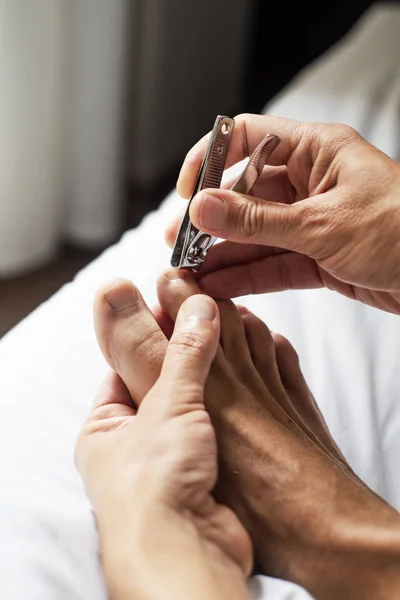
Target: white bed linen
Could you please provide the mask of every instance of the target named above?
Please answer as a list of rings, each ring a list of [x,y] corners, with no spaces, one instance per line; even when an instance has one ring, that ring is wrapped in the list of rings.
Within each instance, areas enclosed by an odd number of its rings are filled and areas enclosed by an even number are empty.
[[[182,203],[173,192],[158,211],[148,216],[139,228],[126,234],[121,241],[79,274],[77,278],[26,319],[0,342],[0,552],[0,595],[8,600],[104,600],[106,593],[99,566],[97,539],[93,519],[72,459],[74,442],[106,366],[96,346],[92,325],[91,307],[94,291],[104,279],[116,276],[130,277],[139,286],[150,305],[155,301],[155,277],[168,264],[169,254],[163,243],[164,226]],[[272,329],[288,336],[299,352],[304,373],[326,417],[332,432],[352,466],[367,483],[400,509],[400,485],[398,474],[400,455],[400,318],[356,303],[324,290],[254,296],[240,300],[265,320]],[[354,50],[359,40],[363,41],[365,54],[370,44],[374,45],[377,31],[390,31],[400,12],[384,7],[371,12],[360,31],[304,75],[270,108],[271,112],[307,119],[337,120],[337,105],[319,93],[318,78],[325,90],[325,72],[341,53],[348,73],[352,64],[345,50],[361,62],[353,75],[364,73],[359,54]],[[388,124],[394,116],[400,93],[395,77],[380,105],[386,111],[379,112],[373,99],[376,81],[370,80],[371,90],[364,79],[358,99],[358,107],[346,120],[395,155],[399,144]],[[249,584],[254,598],[266,600],[304,600],[310,596],[295,586],[265,577],[257,577]],[[307,78],[314,83],[307,102],[302,100],[308,89]],[[352,79],[343,89],[345,104]],[[382,126],[372,127],[368,114]],[[392,76],[396,65],[389,65]],[[364,40],[369,30],[369,44]]]

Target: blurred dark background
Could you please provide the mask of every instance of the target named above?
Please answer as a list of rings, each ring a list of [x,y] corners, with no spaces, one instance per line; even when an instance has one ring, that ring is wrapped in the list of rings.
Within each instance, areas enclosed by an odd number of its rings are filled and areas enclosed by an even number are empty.
[[[295,75],[342,38],[348,32],[358,19],[374,2],[373,0],[337,0],[327,3],[306,2],[296,3],[288,1],[279,3],[256,0],[251,19],[249,41],[244,69],[242,94],[240,99],[233,108],[233,114],[244,112],[259,113],[269,101],[287,85]],[[147,211],[155,208],[174,185],[184,156],[183,152],[174,166],[152,186],[140,185],[134,177],[130,180],[128,195],[132,198],[139,196],[146,199],[144,205],[130,204],[128,220],[132,226],[136,225]],[[217,106],[209,114],[207,123],[212,124],[216,114],[224,113],[223,107]],[[195,143],[199,137],[194,136],[190,142]]]
[[[249,56],[248,75],[246,89],[246,104],[252,112],[261,110],[267,101],[273,96],[300,70],[324,52],[343,36],[363,13],[375,2],[371,0],[335,0],[328,2],[300,2],[282,1],[278,3],[259,0],[253,22],[253,33]]]
[[[64,124],[68,134],[73,130],[76,140],[68,162],[63,153],[62,166],[68,166],[63,178],[63,208],[57,222],[48,221],[55,229],[49,252],[38,253],[37,260],[20,261],[15,268],[0,268],[0,336],[65,283],[127,229],[136,226],[147,212],[156,208],[175,183],[185,153],[200,135],[210,129],[217,114],[260,111],[298,72],[340,39],[371,4],[371,0],[337,0],[330,2],[268,2],[264,0],[243,0],[236,21],[230,22],[237,0],[215,2],[210,18],[216,33],[213,40],[207,37],[207,23],[201,2],[188,1],[182,10],[174,10],[175,2],[160,2],[161,10],[153,15],[144,2],[135,3],[135,14],[123,13],[122,2],[119,15],[104,14],[104,24],[93,22],[90,1],[80,3],[82,14],[69,16],[68,25],[76,30],[72,62],[77,82],[71,96],[72,115]],[[108,145],[97,134],[108,113],[114,115],[116,103],[123,101],[128,105],[120,124],[123,152],[113,175],[118,185],[118,194],[101,181],[105,163],[113,165],[113,137]],[[118,27],[127,34],[128,44],[124,74],[118,80],[120,49],[99,59],[98,78],[107,67],[114,78],[110,83],[95,80],[96,70],[89,67],[100,38],[104,41],[106,53],[108,35],[118,37]],[[28,232],[36,231],[32,220],[40,207],[30,194],[27,181],[29,207],[21,210],[10,226],[4,222],[3,241],[11,230],[11,242],[18,238],[24,239],[26,255],[33,256],[27,244]],[[163,20],[180,26],[180,35],[169,38],[161,27]],[[247,29],[241,42],[236,45],[234,28],[240,28],[240,18],[248,19]],[[141,19],[140,35],[131,35],[125,28],[125,21]],[[55,13],[52,23],[66,39],[61,10],[57,21]],[[10,258],[14,245],[5,243],[3,252],[0,239],[0,257]],[[36,21],[26,20],[24,38],[40,23],[36,14]],[[104,100],[113,88],[121,85],[121,93],[117,100]],[[191,71],[192,58],[199,55],[204,58],[193,75]],[[230,59],[239,63],[241,68],[229,75]],[[199,93],[205,95],[201,113],[197,109]],[[147,46],[148,62],[139,64],[139,59]],[[96,200],[103,195],[106,199],[103,206],[96,206]],[[120,203],[119,210],[110,211],[115,204],[113,193]],[[12,100],[3,99],[5,109],[11,108]],[[157,72],[154,59],[161,54],[161,61]],[[26,160],[21,153],[13,158],[13,168],[16,160]],[[25,129],[21,135],[24,150],[27,136]],[[91,231],[84,231],[85,222],[93,226]],[[23,168],[17,168],[18,177],[23,179]],[[185,85],[185,68],[190,84]],[[0,188],[0,205],[5,195]],[[49,210],[43,207],[43,216],[49,215]],[[112,4],[102,3],[109,11]],[[215,61],[219,69],[209,67]],[[162,111],[170,102],[169,112]],[[21,65],[26,58],[21,52]],[[205,24],[201,30],[200,16]],[[36,143],[33,155],[38,153]],[[96,181],[96,163],[99,174]],[[37,239],[42,237],[38,228]]]

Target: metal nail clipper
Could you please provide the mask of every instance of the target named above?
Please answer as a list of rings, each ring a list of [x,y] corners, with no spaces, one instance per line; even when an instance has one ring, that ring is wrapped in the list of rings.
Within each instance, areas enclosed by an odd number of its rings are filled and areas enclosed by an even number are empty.
[[[178,233],[171,260],[172,267],[187,268],[197,272],[203,263],[208,251],[218,238],[197,229],[190,220],[189,213],[190,204],[194,197],[203,189],[220,187],[231,140],[235,125],[235,120],[224,116],[218,116],[211,134],[207,150],[198,174],[197,179]],[[280,142],[279,136],[268,134],[251,155],[244,170],[234,184],[230,190],[247,195],[261,174],[268,158]]]

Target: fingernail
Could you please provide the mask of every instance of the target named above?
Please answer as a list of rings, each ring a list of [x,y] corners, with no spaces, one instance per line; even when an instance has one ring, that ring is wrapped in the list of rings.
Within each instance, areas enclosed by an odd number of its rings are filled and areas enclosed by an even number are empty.
[[[212,232],[213,231],[217,231],[223,229],[226,223],[227,213],[227,209],[225,201],[217,196],[208,193],[197,196],[193,201],[199,203],[197,214],[198,216],[196,225],[202,229]]]
[[[237,306],[237,309],[240,315],[245,315],[250,314],[250,312],[248,308],[244,306],[240,305],[241,306]]]
[[[120,280],[119,281],[110,286],[110,287],[105,294],[105,298],[111,307],[115,312],[119,312],[133,306],[138,303],[139,299],[136,288],[129,280]]]
[[[199,295],[192,296],[185,301],[182,307],[183,312],[185,317],[193,318],[193,317],[199,320],[213,321],[215,319],[217,312],[217,308],[215,303],[212,299],[207,296],[199,294]]]

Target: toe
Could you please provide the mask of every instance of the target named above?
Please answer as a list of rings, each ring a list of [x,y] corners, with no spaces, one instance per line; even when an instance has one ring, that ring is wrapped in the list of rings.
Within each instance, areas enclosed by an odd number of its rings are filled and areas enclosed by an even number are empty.
[[[232,364],[235,371],[239,370],[248,369],[253,366],[249,352],[244,328],[242,319],[234,303],[228,300],[217,302],[220,314],[221,330],[220,339],[221,345],[225,359]],[[161,275],[158,281],[157,289],[160,306],[165,313],[174,321],[181,305],[190,296],[201,293],[199,286],[194,275],[190,271],[184,270],[170,269]]]
[[[286,413],[300,428],[304,429],[304,425],[300,416],[287,393],[281,378],[280,372],[277,361],[275,341],[276,337],[272,335],[266,324],[252,313],[246,309],[241,309],[247,340],[253,362],[264,384],[272,396]]]
[[[162,309],[160,305],[156,304],[158,305],[153,306],[152,311],[153,315],[159,326],[168,340],[171,338],[174,328],[174,324],[172,320],[168,314]]]
[[[290,342],[282,335],[273,333],[272,336],[275,349],[276,359],[282,381],[285,387],[301,386],[305,382],[301,371],[298,354]]]
[[[187,270],[181,269],[169,269],[160,276],[157,282],[157,293],[160,306],[165,313],[175,322],[179,310],[184,301],[191,296],[201,293],[195,278],[194,274]]]
[[[296,408],[303,418],[308,421],[310,417],[315,423],[315,416],[318,411],[318,417],[323,418],[316,404],[304,378],[300,366],[299,359],[297,353],[289,341],[281,335],[277,334],[273,334],[277,364],[282,382],[287,392],[296,404]]]
[[[254,364],[261,376],[271,379],[271,375],[275,377],[279,374],[277,368],[275,356],[274,342],[270,331],[263,321],[262,321],[255,315],[245,307],[239,307],[239,311],[241,315],[249,350]]]
[[[268,327],[255,315],[246,309],[240,308],[247,341],[253,363],[267,388],[273,396],[279,396],[284,395],[284,389],[281,382],[275,354],[274,340]]]
[[[246,337],[245,327],[240,313],[234,303],[229,300],[217,301],[220,313],[221,325],[221,344],[225,357],[232,366],[235,372],[242,373],[254,369]]]
[[[341,461],[343,461],[344,457],[331,436],[323,416],[305,380],[300,367],[299,358],[296,351],[288,340],[282,336],[274,334],[275,349],[277,362],[282,382],[291,401],[301,418],[308,431],[308,435],[313,434],[327,451]]]
[[[154,384],[159,376],[167,347],[167,340],[139,292],[132,282],[122,279],[118,279],[102,287],[97,293],[94,304],[94,320],[97,339],[104,356],[112,368],[118,373],[128,389],[135,403],[140,403],[143,398]]]

